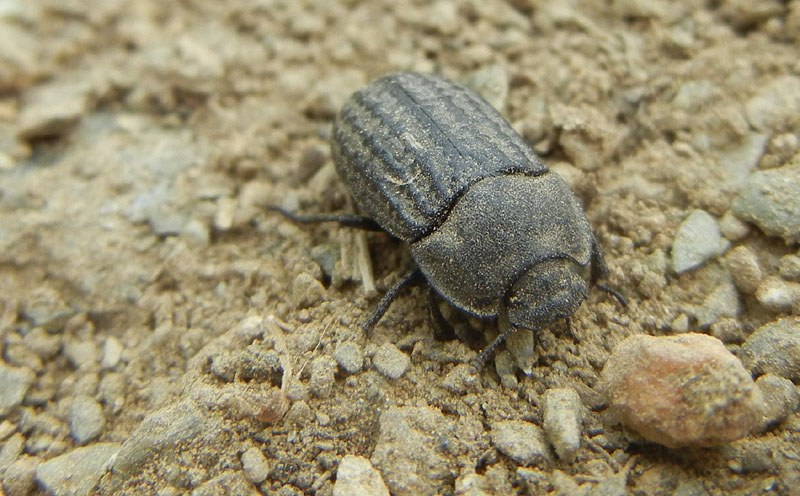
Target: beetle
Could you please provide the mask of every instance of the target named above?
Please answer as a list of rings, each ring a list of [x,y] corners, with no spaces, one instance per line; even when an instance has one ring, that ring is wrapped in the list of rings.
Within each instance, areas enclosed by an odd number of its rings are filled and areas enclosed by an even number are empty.
[[[439,297],[469,315],[498,319],[500,335],[479,354],[477,366],[481,366],[496,347],[517,328],[539,330],[562,318],[569,318],[587,297],[591,285],[608,292],[625,305],[623,296],[597,281],[609,273],[604,258],[581,205],[561,176],[549,170],[492,105],[470,90],[445,78],[430,74],[399,72],[382,77],[351,95],[334,120],[331,143],[332,156],[338,172],[363,215],[301,215],[272,207],[299,223],[334,221],[346,226],[383,231],[407,243],[415,266],[384,295],[364,327],[374,326],[403,287],[425,279],[429,286],[431,312],[437,325],[444,321],[434,300]]]

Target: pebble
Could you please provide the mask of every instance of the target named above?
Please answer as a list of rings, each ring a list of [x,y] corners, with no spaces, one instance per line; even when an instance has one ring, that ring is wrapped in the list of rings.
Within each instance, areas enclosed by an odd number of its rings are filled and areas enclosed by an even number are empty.
[[[691,311],[697,320],[697,325],[702,329],[706,329],[721,319],[726,318],[734,318],[739,316],[741,312],[741,305],[738,292],[731,278],[718,280],[717,286],[704,300],[702,304],[691,309]]]
[[[102,431],[105,425],[105,419],[101,405],[91,397],[84,395],[79,395],[74,398],[70,411],[70,429],[72,437],[80,444],[84,444],[88,441],[98,436]]]
[[[619,344],[604,366],[600,388],[607,400],[612,417],[648,440],[670,447],[695,446],[710,446],[730,442],[746,435],[762,421],[763,400],[750,375],[735,356],[731,354],[718,339],[702,334],[689,333],[676,336],[655,337],[635,334]]]
[[[42,485],[44,489],[54,496],[85,496],[94,493],[94,489],[100,478],[107,469],[109,462],[120,450],[120,445],[116,443],[98,443],[78,448],[42,463],[37,467],[35,475],[37,482]]]
[[[732,242],[740,241],[748,235],[750,231],[748,224],[737,218],[731,210],[727,210],[718,223],[722,234],[727,239]]]
[[[65,343],[63,351],[64,354],[75,369],[89,369],[93,367],[99,362],[100,352],[96,344],[91,339],[87,340],[81,340],[76,338]]]
[[[460,475],[455,482],[455,496],[490,496],[494,494],[500,494],[499,488],[494,487],[490,480],[486,476],[480,475],[474,472],[471,472]]]
[[[370,461],[380,472],[391,494],[398,496],[431,495],[438,494],[444,482],[455,479],[457,465],[447,451],[448,446],[456,442],[457,434],[457,424],[444,416],[438,409],[427,407],[392,407],[381,413],[379,420],[379,436]]]
[[[103,370],[108,370],[114,368],[120,361],[124,348],[120,341],[116,337],[110,336],[105,342],[103,346],[100,365]]]
[[[694,210],[680,225],[672,246],[672,269],[679,274],[689,271],[701,265],[707,261],[725,252],[729,246],[729,242],[723,238],[716,220],[709,214],[702,210]]]
[[[57,334],[50,334],[42,327],[36,327],[24,336],[22,341],[26,348],[34,352],[41,360],[48,360],[54,357],[61,349],[61,335]]]
[[[783,279],[791,281],[800,282],[800,256],[791,254],[781,257],[779,264],[779,274]]]
[[[315,417],[314,416],[309,406],[306,402],[301,400],[293,403],[284,417],[285,421],[292,425],[304,425]]]
[[[796,382],[800,381],[800,318],[792,317],[781,319],[763,326],[754,331],[746,340],[741,349],[740,358],[747,368],[756,376],[768,373],[773,373],[777,375]]]
[[[314,359],[311,364],[311,371],[309,383],[309,389],[311,393],[319,398],[327,398],[331,396],[333,392],[335,383],[335,378],[336,364],[333,359],[327,356],[321,356]]]
[[[389,378],[395,380],[400,378],[410,367],[410,357],[401,351],[393,343],[384,343],[375,353],[372,360],[375,367],[380,373]]]
[[[326,293],[324,286],[315,278],[311,274],[303,272],[297,275],[293,281],[290,289],[292,302],[295,308],[307,308],[315,306],[324,300]]]
[[[37,467],[39,463],[39,459],[28,456],[21,456],[7,467],[3,473],[2,484],[0,484],[0,494],[2,494],[2,489],[5,489],[6,493],[10,495],[27,495],[34,489],[34,478]]]
[[[771,80],[745,103],[745,115],[748,121],[757,131],[784,131],[796,128],[800,117],[800,78],[792,75],[786,75]]]
[[[755,256],[751,250],[745,246],[738,246],[725,255],[725,263],[733,279],[734,283],[739,290],[745,294],[753,294],[755,293],[762,278],[762,273],[757,260]]]
[[[348,496],[353,495],[376,496],[389,496],[389,492],[380,474],[372,465],[368,459],[360,456],[347,455],[340,461],[336,475],[336,481],[333,488],[333,496]]]
[[[141,467],[159,453],[163,456],[191,440],[210,430],[200,410],[191,401],[183,401],[152,413],[145,418],[122,445],[116,458],[111,467],[114,473],[126,478],[133,476],[137,473]]]
[[[5,416],[21,403],[34,381],[36,377],[35,373],[29,369],[25,368],[16,368],[7,366],[4,362],[0,360],[0,416]]]
[[[768,373],[758,378],[755,383],[761,391],[765,403],[764,422],[764,428],[770,428],[778,424],[786,418],[786,417],[800,408],[800,394],[794,384],[789,380],[774,374]]]
[[[525,329],[518,329],[517,331],[507,336],[506,341],[507,350],[509,350],[517,366],[529,377],[532,373],[532,369],[537,359],[535,351],[535,346],[534,335],[532,331]]]
[[[87,110],[88,106],[88,95],[91,90],[91,86],[84,81],[80,81],[70,84],[62,80],[57,79],[34,89],[19,117],[19,127],[16,134],[23,140],[33,140],[60,136],[72,128]]]
[[[542,402],[543,414],[543,426],[549,440],[559,458],[568,462],[573,463],[580,447],[583,415],[583,405],[577,392],[571,388],[553,388],[545,391]]]
[[[543,463],[548,463],[553,460],[546,442],[545,433],[541,428],[529,422],[518,420],[506,420],[498,422],[493,425],[490,433],[492,444],[501,452],[510,458],[516,463],[526,466],[537,466]]]
[[[800,283],[786,281],[773,275],[764,279],[759,285],[755,293],[756,298],[761,305],[768,310],[775,312],[789,312],[796,307],[800,310]]]
[[[254,446],[244,452],[241,456],[241,462],[245,476],[251,483],[260,484],[265,480],[269,474],[270,468],[266,459],[261,450]]]
[[[441,386],[446,390],[454,394],[461,395],[465,395],[469,393],[478,393],[481,389],[481,384],[478,375],[472,371],[472,365],[464,363],[457,365],[450,370],[441,382]]]
[[[360,346],[353,342],[349,341],[347,342],[339,343],[334,351],[333,356],[339,366],[346,372],[350,374],[354,374],[359,372],[363,365],[363,354]]]
[[[797,193],[800,189],[800,164],[755,172],[748,177],[733,204],[733,212],[742,219],[756,224],[767,234],[781,237],[788,242],[800,243],[800,197]]]

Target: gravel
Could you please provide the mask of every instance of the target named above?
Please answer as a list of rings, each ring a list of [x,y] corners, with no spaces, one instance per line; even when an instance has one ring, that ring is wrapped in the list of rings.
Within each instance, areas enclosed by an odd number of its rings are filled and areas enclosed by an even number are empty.
[[[714,218],[704,210],[694,210],[680,225],[672,246],[672,269],[679,274],[689,271],[701,265],[707,261],[722,254],[729,246],[729,242],[722,237],[719,226]]]
[[[372,359],[374,366],[380,373],[389,378],[395,380],[400,378],[410,368],[410,357],[401,351],[393,343],[385,343],[377,349]]]
[[[241,455],[242,467],[246,478],[252,483],[259,484],[265,480],[269,474],[270,468],[265,456],[259,448],[252,446]]]
[[[767,234],[781,237],[788,242],[800,243],[800,195],[797,194],[800,189],[800,165],[795,165],[755,172],[749,176],[733,204],[733,210],[737,216],[758,226]]]
[[[604,366],[600,388],[607,398],[611,416],[646,439],[670,447],[693,446],[710,446],[730,442],[746,435],[761,423],[763,401],[760,391],[738,359],[729,352],[718,339],[702,334],[689,333],[676,336],[660,337],[634,335],[619,344]]]
[[[770,428],[775,426],[784,420],[789,415],[796,411],[800,408],[800,394],[794,384],[789,380],[774,374],[768,373],[758,378],[755,383],[761,391],[765,403],[764,424],[764,428]]]
[[[7,366],[4,362],[0,360],[0,416],[5,416],[21,403],[36,378],[34,372],[26,368],[16,368]]]
[[[40,464],[36,470],[36,480],[48,491],[55,496],[82,496],[92,494],[95,486],[100,478],[107,469],[110,461],[120,450],[120,445],[116,443],[97,443],[89,446],[78,448]]]
[[[314,359],[311,364],[311,373],[309,381],[309,389],[313,395],[319,398],[326,398],[330,397],[334,390],[336,365],[335,361],[329,356],[321,356]]]
[[[444,481],[455,479],[454,467],[451,463],[451,456],[447,451],[448,444],[454,441],[457,426],[437,409],[430,407],[394,407],[382,412],[379,421],[379,437],[371,458],[372,464],[379,470],[391,493],[396,496],[433,495],[438,494]],[[449,439],[448,443],[442,443],[443,439]]]
[[[762,278],[762,273],[755,255],[750,249],[745,246],[737,246],[725,255],[725,262],[737,288],[744,294],[753,294],[755,293]]]
[[[774,79],[764,86],[745,103],[745,114],[748,121],[755,129],[765,131],[775,131],[790,130],[796,128],[800,120],[800,77],[787,75]]]
[[[571,463],[574,461],[581,444],[583,411],[583,406],[579,396],[575,390],[570,388],[553,388],[545,391],[542,402],[543,418],[543,426],[549,440],[559,458]]]
[[[769,276],[759,284],[755,293],[756,298],[761,305],[766,309],[775,312],[790,312],[796,308],[800,312],[800,283],[786,281],[775,276]]]
[[[334,351],[333,356],[339,366],[346,372],[350,374],[354,374],[359,372],[363,365],[363,353],[360,346],[352,342],[345,342],[337,345],[336,349]]]
[[[79,395],[74,398],[70,411],[70,419],[69,417],[71,436],[80,444],[84,444],[88,441],[100,435],[105,425],[105,419],[101,405],[91,397],[84,395]]]
[[[518,420],[499,421],[492,425],[491,434],[492,443],[497,449],[516,463],[526,466],[537,466],[543,463],[552,463],[552,456],[547,445],[545,433],[541,428],[529,422]]]
[[[389,492],[380,474],[372,465],[368,459],[360,456],[346,455],[339,463],[336,475],[336,482],[333,488],[333,496],[348,496],[353,495],[376,496],[389,496]]]
[[[756,376],[768,373],[773,373],[777,375],[796,382],[800,381],[800,318],[792,317],[781,319],[763,326],[754,331],[746,340],[741,349],[740,357],[745,366]]]

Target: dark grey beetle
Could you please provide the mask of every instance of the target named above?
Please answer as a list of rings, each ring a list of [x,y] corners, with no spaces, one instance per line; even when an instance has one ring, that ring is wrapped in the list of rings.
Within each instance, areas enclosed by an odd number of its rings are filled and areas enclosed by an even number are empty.
[[[381,300],[365,327],[373,327],[402,288],[424,278],[436,294],[460,310],[481,318],[499,318],[500,336],[482,351],[477,363],[481,365],[506,336],[517,328],[540,329],[561,318],[569,318],[587,297],[589,287],[608,273],[604,259],[580,204],[560,175],[550,172],[506,120],[482,98],[466,88],[435,75],[403,72],[381,77],[351,96],[335,119],[331,144],[335,166],[364,216],[336,215],[302,216],[277,209],[298,223],[336,221],[348,226],[384,231],[408,244],[416,267],[403,277]],[[430,309],[438,326],[444,321],[432,296]],[[597,285],[623,302],[622,296],[605,286]]]

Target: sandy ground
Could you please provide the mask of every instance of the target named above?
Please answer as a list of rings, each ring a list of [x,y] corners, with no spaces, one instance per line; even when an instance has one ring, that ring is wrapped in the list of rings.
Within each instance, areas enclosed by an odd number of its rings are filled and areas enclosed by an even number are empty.
[[[732,217],[730,208],[749,173],[798,161],[800,1],[687,1],[643,0],[543,2],[528,0],[454,2],[211,0],[159,1],[4,0],[0,2],[0,336],[6,392],[0,410],[0,470],[6,494],[333,494],[338,462],[346,455],[373,456],[383,428],[380,415],[398,406],[432,414],[437,439],[403,449],[440,450],[415,494],[566,494],[578,490],[607,494],[792,494],[800,483],[799,418],[793,412],[780,424],[724,447],[668,449],[644,441],[608,422],[595,384],[613,346],[632,334],[666,335],[690,330],[718,335],[735,354],[750,332],[780,317],[800,313],[800,304],[768,305],[740,287],[709,300],[716,287],[735,288],[722,253],[680,276],[670,269],[671,249],[679,224],[697,208],[719,221],[729,247],[744,246],[755,255],[763,277],[778,277],[783,257],[796,253],[797,232],[777,236]],[[329,225],[299,227],[264,208],[271,203],[308,212],[346,211],[352,207],[330,161],[328,139],[332,117],[350,94],[377,76],[397,70],[433,71],[472,86],[494,104],[552,168],[563,175],[584,204],[611,271],[609,282],[630,300],[626,309],[595,291],[570,322],[537,334],[531,375],[490,364],[464,390],[442,382],[457,365],[469,362],[483,343],[434,341],[422,287],[405,292],[368,336],[359,327],[382,292],[396,281],[409,261],[403,245],[379,233],[360,235]],[[574,388],[586,409],[581,449],[572,463],[550,455],[529,467],[498,452],[489,439],[494,422],[518,419],[541,425],[541,397],[554,386]],[[369,245],[376,290],[362,285],[365,239]],[[373,459],[396,494],[398,474]],[[494,324],[453,318],[458,326],[482,326],[490,339]],[[462,487],[471,473],[482,482],[470,493]],[[63,481],[72,473],[89,481],[84,488]],[[399,367],[403,377],[393,380],[384,368]]]

